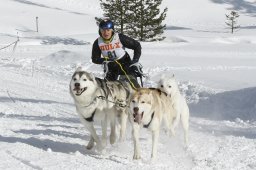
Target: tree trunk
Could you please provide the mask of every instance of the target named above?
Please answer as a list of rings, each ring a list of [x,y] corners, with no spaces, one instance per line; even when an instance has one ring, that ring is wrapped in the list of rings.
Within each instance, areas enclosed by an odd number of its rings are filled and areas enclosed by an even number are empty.
[[[232,25],[231,30],[232,28],[232,33],[233,35],[234,25],[234,20],[232,20]]]
[[[139,1],[141,2],[140,6],[141,8],[141,12],[140,21],[141,19],[140,25],[141,23],[140,28],[140,41],[143,41],[143,14],[144,16],[143,9],[144,11],[143,6],[143,0]]]

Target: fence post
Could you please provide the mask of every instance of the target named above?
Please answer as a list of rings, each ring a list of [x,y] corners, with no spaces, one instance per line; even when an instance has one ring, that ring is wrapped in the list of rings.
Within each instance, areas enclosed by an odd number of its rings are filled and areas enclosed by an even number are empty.
[[[38,17],[36,17],[36,29],[38,33]]]

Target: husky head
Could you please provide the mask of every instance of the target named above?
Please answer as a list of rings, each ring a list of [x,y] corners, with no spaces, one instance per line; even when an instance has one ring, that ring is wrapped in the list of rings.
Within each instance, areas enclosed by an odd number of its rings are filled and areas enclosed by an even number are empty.
[[[139,88],[134,94],[131,99],[130,108],[131,113],[133,113],[134,121],[134,122],[138,122],[136,123],[141,124],[142,121],[143,123],[144,118],[147,119],[151,114],[153,101],[153,97],[152,90],[147,89],[143,88]]]
[[[91,74],[85,71],[82,71],[81,67],[79,67],[75,72],[72,77],[70,84],[70,92],[75,96],[80,96],[84,94],[90,94],[94,93],[97,87],[97,84],[94,76]]]
[[[171,77],[162,76],[159,82],[158,83],[158,88],[162,91],[166,93],[167,93],[168,96],[171,96],[175,94],[178,90],[178,85],[175,79],[174,75]]]

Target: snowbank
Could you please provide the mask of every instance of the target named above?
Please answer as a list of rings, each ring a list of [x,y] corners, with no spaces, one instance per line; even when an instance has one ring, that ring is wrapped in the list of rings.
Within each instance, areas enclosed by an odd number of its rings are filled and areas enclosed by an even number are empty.
[[[212,119],[221,120],[230,120],[234,121],[237,118],[247,121],[247,120],[254,121],[256,120],[256,87],[251,87],[253,88],[249,88],[233,91],[229,91],[210,96],[206,99],[202,99],[197,103],[190,104],[190,109],[193,116],[195,116]]]

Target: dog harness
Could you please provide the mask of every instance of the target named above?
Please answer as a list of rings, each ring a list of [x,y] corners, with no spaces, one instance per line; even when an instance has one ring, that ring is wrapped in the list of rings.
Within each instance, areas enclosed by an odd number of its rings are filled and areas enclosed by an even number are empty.
[[[103,57],[104,58],[109,57],[107,58],[113,59],[115,60],[120,58],[124,56],[126,53],[123,46],[121,42],[118,34],[116,32],[113,36],[113,37],[112,41],[108,43],[104,42],[104,39],[101,37],[98,38],[98,44],[101,51],[101,53]]]

